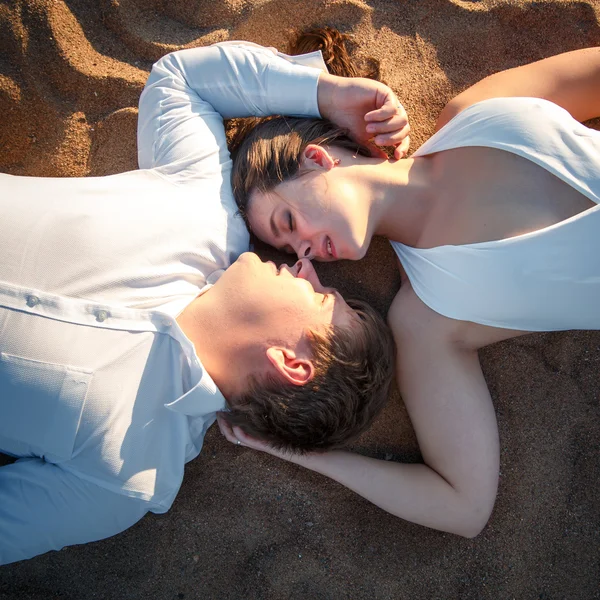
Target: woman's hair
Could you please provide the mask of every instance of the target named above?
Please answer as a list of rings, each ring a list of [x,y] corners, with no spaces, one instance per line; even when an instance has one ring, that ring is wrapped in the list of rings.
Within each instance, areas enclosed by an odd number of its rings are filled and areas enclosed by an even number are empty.
[[[345,148],[362,155],[371,156],[369,149],[351,139],[347,131],[326,120],[320,119],[294,118],[278,116],[259,119],[245,119],[237,124],[237,129],[231,137],[230,148],[233,160],[232,184],[234,196],[240,213],[249,227],[247,214],[250,195],[255,191],[269,192],[282,182],[298,176],[301,157],[306,146],[312,143]],[[297,54],[320,50],[330,73],[338,76],[380,78],[379,63],[373,59],[366,59],[361,66],[351,58],[349,50],[350,38],[333,28],[325,27],[301,33],[290,45],[289,54]]]
[[[269,192],[282,182],[298,177],[300,173],[300,161],[306,146],[311,143],[344,148],[365,156],[371,156],[369,149],[351,139],[346,130],[338,127],[329,121],[321,119],[279,117],[261,120],[250,130],[233,154],[232,187],[239,212],[250,228],[247,215],[250,196],[254,191]]]
[[[350,55],[353,44],[351,36],[342,33],[335,28],[325,27],[312,29],[301,33],[289,43],[288,54],[297,55],[320,50],[324,61],[330,74],[345,77],[364,77],[380,81],[380,62],[373,58],[364,58],[360,62]]]
[[[348,327],[331,327],[325,332],[311,332],[310,336],[314,374],[310,382],[300,387],[272,377],[251,379],[245,393],[229,400],[229,411],[222,415],[232,425],[241,427],[246,433],[282,450],[299,453],[330,450],[343,447],[353,441],[369,427],[386,402],[394,371],[395,348],[391,332],[378,313],[366,303],[352,299],[348,302],[357,316],[356,323]]]

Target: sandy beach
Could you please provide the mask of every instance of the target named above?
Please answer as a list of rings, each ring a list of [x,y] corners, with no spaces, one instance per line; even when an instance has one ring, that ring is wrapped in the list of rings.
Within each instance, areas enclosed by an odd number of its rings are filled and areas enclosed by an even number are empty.
[[[212,427],[199,458],[187,465],[185,481],[169,514],[147,516],[129,531],[108,540],[66,549],[0,569],[0,600],[148,600],[259,600],[490,599],[589,600],[600,597],[600,332],[565,332],[531,335],[483,349],[481,359],[497,412],[501,439],[501,476],[497,503],[487,528],[473,541],[410,524],[388,514],[328,479],[268,456],[232,446]],[[136,169],[136,105],[153,62],[169,51],[241,38],[285,50],[292,33],[311,26],[332,25],[353,36],[357,54],[380,60],[384,79],[397,93],[411,118],[413,151],[432,134],[438,112],[452,96],[489,74],[569,50],[600,45],[600,4],[599,0],[221,0],[0,0],[0,172],[47,177],[96,176]],[[377,239],[364,262],[319,265],[320,277],[346,294],[369,300],[384,314],[400,284],[394,256],[387,242]],[[369,456],[413,462],[420,460],[417,444],[400,397],[394,390],[382,415],[352,449]],[[282,259],[278,254],[258,246],[263,257]],[[600,119],[590,124],[600,130]]]

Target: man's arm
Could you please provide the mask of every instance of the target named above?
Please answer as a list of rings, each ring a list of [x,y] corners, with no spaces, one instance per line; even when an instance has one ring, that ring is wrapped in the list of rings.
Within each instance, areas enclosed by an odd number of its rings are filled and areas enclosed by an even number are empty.
[[[148,505],[139,500],[116,494],[80,479],[57,466],[37,458],[23,458],[12,464],[0,468],[0,565],[26,559],[53,550],[59,550],[66,546],[104,539],[125,530],[142,518],[148,509]]]
[[[546,99],[564,108],[577,120],[584,121],[600,115],[600,48],[589,48],[561,54],[523,66],[503,71],[487,77],[469,88],[451,100],[441,112],[436,125],[436,130],[441,128],[456,115],[468,107],[482,100],[498,97],[533,97]]]
[[[229,160],[222,118],[271,115],[280,113],[304,116],[319,116],[317,101],[317,89],[319,69],[294,65],[274,55],[272,51],[261,47],[247,47],[228,44],[179,51],[164,56],[153,67],[140,100],[138,127],[138,160],[141,168],[163,167],[171,174],[179,174],[182,178],[207,177],[220,173],[220,166]]]
[[[221,167],[229,162],[229,157],[222,120],[226,118],[280,114],[310,117],[324,116],[349,129],[356,138],[363,140],[379,135],[379,144],[399,144],[408,132],[406,116],[392,91],[382,83],[360,78],[350,79],[329,75],[316,68],[293,64],[275,54],[272,50],[258,46],[230,43],[179,51],[166,55],[154,65],[140,100],[138,127],[138,160],[141,168],[160,168],[165,172],[183,179],[206,178],[221,174]]]

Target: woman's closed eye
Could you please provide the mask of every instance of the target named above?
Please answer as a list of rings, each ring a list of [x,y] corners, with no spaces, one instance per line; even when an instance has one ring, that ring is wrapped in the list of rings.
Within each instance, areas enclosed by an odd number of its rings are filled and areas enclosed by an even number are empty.
[[[285,216],[287,221],[287,226],[289,233],[292,233],[294,229],[294,224],[292,214],[290,211],[287,211]],[[291,246],[287,245],[281,249],[282,251],[289,254],[294,254],[295,252],[294,250]]]

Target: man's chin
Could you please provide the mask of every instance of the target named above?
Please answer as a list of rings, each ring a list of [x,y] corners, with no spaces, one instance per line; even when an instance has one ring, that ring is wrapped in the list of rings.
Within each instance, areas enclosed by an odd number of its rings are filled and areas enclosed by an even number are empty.
[[[234,264],[236,263],[240,263],[256,261],[262,262],[256,253],[249,251],[248,251],[239,255],[237,259]]]

